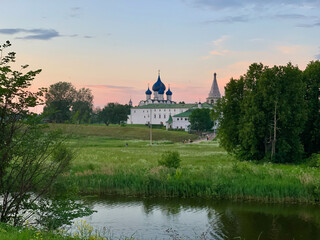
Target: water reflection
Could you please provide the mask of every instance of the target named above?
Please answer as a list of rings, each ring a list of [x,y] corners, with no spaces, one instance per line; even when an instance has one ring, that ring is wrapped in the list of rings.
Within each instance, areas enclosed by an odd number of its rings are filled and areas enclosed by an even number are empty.
[[[111,229],[115,237],[133,235],[138,239],[172,239],[174,235],[177,239],[181,238],[188,239],[233,239],[237,238],[246,239],[275,240],[279,239],[283,240],[288,239],[320,239],[320,213],[319,206],[313,205],[242,203],[227,201],[217,201],[198,199],[172,199],[144,198],[142,199],[111,196],[107,196],[103,198],[88,200],[97,213],[85,218],[91,225],[99,229],[106,227]]]

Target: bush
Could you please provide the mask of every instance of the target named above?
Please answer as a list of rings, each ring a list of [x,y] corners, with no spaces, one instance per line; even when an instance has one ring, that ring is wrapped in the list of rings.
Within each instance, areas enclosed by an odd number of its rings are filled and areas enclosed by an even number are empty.
[[[180,154],[176,151],[168,151],[164,153],[163,153],[160,160],[158,160],[158,165],[160,166],[164,166],[170,168],[176,168],[180,167],[180,161],[181,163]]]
[[[312,154],[310,158],[308,160],[307,164],[309,167],[320,168],[320,154],[313,153],[315,154]]]

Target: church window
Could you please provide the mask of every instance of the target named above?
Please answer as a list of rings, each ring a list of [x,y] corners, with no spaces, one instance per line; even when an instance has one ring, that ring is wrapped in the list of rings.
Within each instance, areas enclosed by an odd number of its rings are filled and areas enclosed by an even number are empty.
[[[154,114],[154,118],[156,118],[156,114]]]
[[[184,119],[187,121],[187,118]]]
[[[177,118],[177,121],[179,121],[179,118]]]
[[[161,114],[159,114],[159,118],[161,118]]]
[[[146,118],[145,115],[144,118]]]
[[[164,118],[166,118],[166,115],[164,115]]]
[[[134,113],[136,113],[136,110],[134,110]]]
[[[161,112],[161,109],[159,109],[159,112]]]
[[[143,111],[144,113],[144,110]]]

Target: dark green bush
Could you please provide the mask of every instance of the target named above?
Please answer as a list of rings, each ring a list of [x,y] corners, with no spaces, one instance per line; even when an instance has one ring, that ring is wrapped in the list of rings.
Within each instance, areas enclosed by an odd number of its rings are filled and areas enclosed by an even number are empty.
[[[180,161],[181,163],[180,154],[176,151],[166,151],[168,152],[164,152],[161,156],[161,159],[157,161],[159,166],[164,166],[170,168],[176,168],[180,167]]]
[[[307,164],[309,167],[320,168],[320,154],[313,153],[315,154],[312,154],[310,158],[308,160]]]

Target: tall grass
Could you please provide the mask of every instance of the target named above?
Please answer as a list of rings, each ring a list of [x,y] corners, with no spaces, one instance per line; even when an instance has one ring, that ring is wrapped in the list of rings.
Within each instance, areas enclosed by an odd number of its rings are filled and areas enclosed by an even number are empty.
[[[128,195],[174,197],[196,197],[226,199],[251,200],[274,202],[320,202],[320,173],[318,169],[306,167],[302,165],[258,164],[250,162],[239,162],[220,148],[217,142],[205,142],[197,144],[189,144],[161,142],[153,146],[148,146],[148,141],[134,140],[114,140],[101,137],[70,138],[70,143],[78,149],[78,154],[69,173],[63,179],[64,183],[72,182],[84,194],[107,194],[114,193]],[[169,150],[179,152],[181,159],[181,167],[176,170],[158,166],[158,161],[163,153]]]

